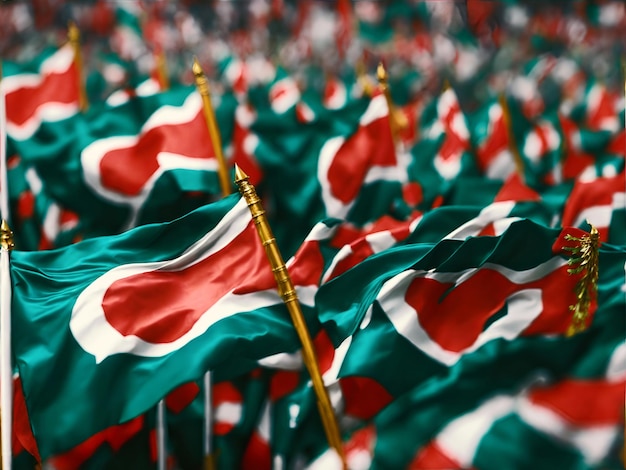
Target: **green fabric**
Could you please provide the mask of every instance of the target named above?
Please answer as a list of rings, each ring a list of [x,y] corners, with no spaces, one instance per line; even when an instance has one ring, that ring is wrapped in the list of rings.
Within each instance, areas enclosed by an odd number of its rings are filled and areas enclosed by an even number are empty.
[[[131,263],[145,263],[176,258],[228,214],[230,218],[238,214],[245,219],[248,209],[233,196],[170,223],[143,226],[118,236],[97,238],[49,252],[14,252],[12,258],[13,298],[13,343],[16,364],[21,376],[32,426],[42,457],[65,451],[108,426],[126,421],[144,412],[179,384],[200,378],[207,369],[219,369],[235,376],[254,366],[256,360],[275,353],[295,350],[299,343],[284,306],[275,292],[260,304],[264,306],[251,310],[242,303],[241,312],[214,323],[201,336],[162,356],[147,357],[123,353],[110,355],[98,363],[93,355],[83,349],[85,342],[79,344],[75,335],[68,327],[76,299],[87,286],[114,267]],[[224,248],[235,264],[237,259],[255,263],[247,276],[257,271],[264,274],[256,285],[276,289],[260,245],[231,243]],[[136,302],[129,315],[145,301],[131,295],[124,302]],[[211,239],[218,241],[221,235],[213,234]],[[216,272],[225,272],[225,266],[218,267]]]

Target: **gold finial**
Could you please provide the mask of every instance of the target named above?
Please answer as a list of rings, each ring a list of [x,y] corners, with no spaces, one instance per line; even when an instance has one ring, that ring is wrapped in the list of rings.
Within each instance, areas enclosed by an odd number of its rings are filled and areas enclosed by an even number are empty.
[[[249,178],[249,176],[236,164],[235,163],[234,168],[235,182],[237,185],[244,180]]]
[[[387,80],[388,78],[386,70],[382,62],[379,62],[378,66],[377,67],[377,78],[380,84],[384,86],[388,85],[387,84]]]
[[[197,56],[194,56],[193,61],[192,67],[192,71],[193,73],[196,78],[200,77],[204,77],[204,73],[202,69],[198,59]]]
[[[565,240],[578,242],[578,245],[573,247],[564,247],[564,249],[571,252],[571,256],[567,263],[573,268],[568,269],[569,275],[584,273],[575,286],[575,291],[577,300],[575,305],[569,307],[573,314],[571,323],[566,333],[567,336],[572,336],[586,329],[590,306],[597,293],[599,271],[598,267],[599,255],[599,234],[597,230],[592,224],[590,233],[579,237],[575,237],[569,234],[565,235]]]
[[[7,251],[14,249],[13,233],[10,228],[6,220],[2,218],[2,222],[0,224],[0,249]]]
[[[213,454],[209,455],[206,455],[204,461],[204,470],[215,470],[216,468],[214,456]]]
[[[195,79],[196,87],[201,96],[203,103],[203,109],[207,126],[213,147],[214,152],[218,163],[218,176],[222,193],[224,197],[231,193],[231,186],[228,175],[228,171],[226,167],[226,161],[222,151],[221,138],[210,96],[210,91],[208,81],[201,67],[197,57],[194,57],[192,69]]]
[[[249,178],[242,169],[235,165],[235,181],[241,194],[248,206],[262,244],[264,248],[277,284],[278,291],[290,315],[293,324],[302,345],[302,355],[304,363],[310,375],[317,401],[318,408],[329,445],[336,451],[342,460],[345,469],[347,467],[340,432],[328,393],[325,387],[319,367],[314,346],[305,322],[297,295],[271,229],[261,202],[253,185],[249,182]]]
[[[70,20],[68,23],[68,30],[67,37],[74,51],[75,56],[74,61],[78,78],[78,89],[79,109],[84,112],[88,107],[88,103],[85,85],[83,79],[83,66],[81,49],[80,38],[80,31],[74,21]]]
[[[69,20],[68,23],[68,38],[71,43],[78,42],[80,41],[80,32],[76,24],[73,20]]]

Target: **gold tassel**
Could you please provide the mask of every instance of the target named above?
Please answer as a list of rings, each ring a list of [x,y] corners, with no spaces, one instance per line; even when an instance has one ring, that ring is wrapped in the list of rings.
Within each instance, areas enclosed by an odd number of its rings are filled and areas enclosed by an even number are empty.
[[[573,267],[567,270],[569,275],[584,273],[576,285],[575,290],[577,300],[575,304],[569,307],[573,314],[571,323],[566,333],[567,336],[572,336],[586,329],[589,312],[591,304],[597,294],[599,269],[598,270],[599,247],[599,233],[595,227],[592,225],[590,233],[579,237],[575,237],[569,234],[565,235],[565,240],[578,242],[578,245],[573,247],[564,247],[564,249],[571,252],[571,256],[567,264]]]

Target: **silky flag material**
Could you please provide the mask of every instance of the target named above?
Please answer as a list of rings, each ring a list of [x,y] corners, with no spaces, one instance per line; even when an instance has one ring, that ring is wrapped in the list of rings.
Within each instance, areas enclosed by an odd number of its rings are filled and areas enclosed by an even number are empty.
[[[369,258],[344,274],[322,286],[316,297],[320,318],[336,347],[346,341],[349,345],[342,364],[337,373],[337,377],[367,377],[378,382],[389,395],[397,396],[429,378],[443,373],[458,364],[490,357],[495,349],[501,351],[516,350],[540,337],[563,337],[571,319],[570,305],[576,304],[574,289],[579,277],[568,274],[567,258],[560,253],[565,233],[577,233],[579,229],[549,229],[527,220],[515,222],[499,236],[472,237],[466,240],[449,239],[436,243],[416,243],[390,249]],[[484,296],[484,285],[489,285],[494,295]],[[384,352],[374,345],[387,344]],[[396,374],[398,368],[411,372]]]
[[[142,414],[176,386],[201,378],[205,371],[214,369],[230,371],[233,375],[250,369],[262,358],[280,352],[295,351],[300,343],[278,294],[268,262],[245,203],[232,196],[169,223],[143,226],[118,236],[92,239],[50,252],[14,252],[12,257],[14,350],[34,434],[42,457],[65,451],[111,425],[122,423]],[[305,314],[312,301],[306,286],[297,290]],[[90,416],[89,425],[85,425],[85,416]]]
[[[407,181],[406,164],[402,164],[396,153],[389,120],[389,109],[383,93],[372,97],[368,107],[359,120],[359,126],[354,134],[345,137],[339,136],[328,140],[321,150],[317,171],[327,216],[332,217],[346,218],[366,185],[373,182],[387,180],[400,184]],[[345,178],[349,173],[351,178]]]
[[[72,46],[68,43],[54,51],[47,51],[32,64],[26,68],[9,62],[3,62],[3,72],[2,87],[6,100],[7,135],[17,140],[29,139],[38,129],[43,121],[51,122],[64,120],[78,113],[79,93],[79,76],[75,64],[75,54]]]
[[[494,348],[491,354],[474,355],[473,361],[460,362],[445,375],[435,376],[396,400],[376,418],[378,432],[374,468],[454,469],[459,468],[527,468],[550,469],[564,464],[569,468],[623,469],[618,453],[623,438],[624,414],[623,401],[626,371],[624,274],[625,252],[623,248],[604,244],[600,248],[597,310],[587,332],[569,338],[553,336],[518,338],[515,346]]]
[[[215,198],[220,192],[217,174],[217,163],[203,113],[201,98],[193,87],[179,87],[162,93],[135,98],[115,108],[105,106],[86,115],[77,115],[72,121],[72,127],[49,123],[46,131],[50,131],[49,139],[35,138],[14,144],[26,167],[34,166],[46,193],[61,206],[77,214],[82,223],[81,232],[85,238],[116,233],[138,225],[168,221],[181,216]],[[229,122],[234,114],[233,102],[223,98],[216,112],[218,122]],[[224,139],[231,138],[227,132]]]
[[[80,155],[85,181],[92,191],[107,201],[124,205],[130,208],[130,218],[127,223],[129,228],[136,225],[139,212],[149,197],[157,181],[164,172],[171,170],[182,170],[217,173],[217,161],[207,129],[200,94],[190,92],[181,106],[165,105],[160,107],[153,112],[136,135],[114,135],[96,140],[82,149]],[[207,182],[205,190],[211,186]],[[132,167],[133,172],[127,171]]]

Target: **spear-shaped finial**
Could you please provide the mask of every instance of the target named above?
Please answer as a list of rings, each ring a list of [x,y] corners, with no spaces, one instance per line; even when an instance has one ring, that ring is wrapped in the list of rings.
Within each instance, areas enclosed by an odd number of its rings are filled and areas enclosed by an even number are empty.
[[[221,190],[224,197],[231,193],[231,186],[228,175],[228,171],[226,167],[226,161],[222,151],[221,138],[210,96],[210,91],[208,81],[197,58],[198,57],[194,57],[192,68],[197,89],[201,96],[203,103],[203,109],[214,152],[218,163],[218,174]]]
[[[579,237],[575,237],[569,234],[565,235],[566,240],[579,242],[576,246],[563,248],[571,252],[571,256],[567,263],[573,268],[567,269],[570,275],[583,273],[575,288],[577,300],[576,304],[570,306],[570,310],[574,311],[571,323],[567,331],[567,337],[586,330],[590,307],[597,294],[599,270],[598,264],[599,258],[599,234],[597,229],[592,224],[590,233]]]
[[[377,67],[377,78],[380,85],[383,90],[384,93],[388,88],[388,82],[387,84],[388,77],[387,72],[382,62],[379,62],[379,63]]]
[[[82,111],[86,111],[88,107],[88,101],[83,78],[83,65],[80,38],[80,31],[74,21],[70,20],[68,23],[68,30],[67,37],[74,51],[74,62],[78,78],[78,87],[79,109]]]
[[[2,219],[0,226],[0,249],[8,251],[12,250],[14,248],[13,233],[10,228],[6,220]]]
[[[302,357],[311,378],[322,422],[329,445],[337,452],[346,468],[345,457],[340,432],[328,393],[325,387],[319,367],[314,346],[303,315],[297,295],[271,229],[260,200],[253,185],[249,181],[249,177],[239,166],[235,164],[235,181],[241,194],[248,206],[264,248],[277,284],[278,291],[289,313],[302,345]]]

